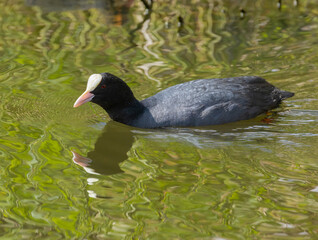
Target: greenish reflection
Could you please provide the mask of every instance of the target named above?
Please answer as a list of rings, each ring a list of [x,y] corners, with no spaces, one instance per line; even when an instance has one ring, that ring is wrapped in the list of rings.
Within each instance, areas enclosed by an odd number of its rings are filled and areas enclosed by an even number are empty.
[[[0,172],[0,239],[273,239],[315,239],[317,235],[318,187],[317,175],[318,109],[317,78],[318,35],[317,4],[316,0],[290,1],[262,1],[206,0],[155,1],[152,11],[147,12],[142,1],[66,1],[13,0],[0,2]],[[125,80],[140,100],[172,85],[199,78],[247,75],[260,75],[276,86],[296,93],[294,98],[287,100],[271,117],[273,121],[262,121],[262,117],[250,121],[215,127],[190,129],[140,130],[110,122],[102,109],[89,104],[80,109],[73,109],[72,104],[85,87],[88,76],[92,73],[109,71]],[[71,149],[81,155],[86,170],[73,162]]]

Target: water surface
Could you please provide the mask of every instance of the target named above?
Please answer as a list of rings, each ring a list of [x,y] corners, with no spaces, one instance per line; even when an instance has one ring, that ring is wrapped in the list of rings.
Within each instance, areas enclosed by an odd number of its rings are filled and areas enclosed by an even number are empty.
[[[317,91],[318,61],[318,4],[315,0],[290,1],[278,6],[276,1],[155,1],[152,11],[147,11],[141,1],[125,1],[119,4],[112,1],[66,1],[12,0],[0,3],[0,98],[0,151],[1,155],[0,168],[0,237],[6,239],[315,239],[318,233],[318,177],[318,129],[318,95]],[[225,77],[245,75],[260,75],[277,87],[296,93],[295,97],[287,100],[270,115],[236,123],[202,128],[147,130],[132,128],[112,121],[99,106],[87,104],[75,110],[71,106],[85,88],[88,75],[100,72],[110,72],[124,79],[140,100],[175,84],[201,78]]]

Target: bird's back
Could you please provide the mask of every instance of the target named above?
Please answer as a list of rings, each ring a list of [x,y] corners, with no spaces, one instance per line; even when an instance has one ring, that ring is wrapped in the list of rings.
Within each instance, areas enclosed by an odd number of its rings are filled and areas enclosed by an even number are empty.
[[[166,89],[140,102],[145,106],[146,111],[139,118],[134,121],[134,126],[145,125],[148,127],[183,126],[190,126],[213,125],[225,123],[252,118],[266,111],[278,106],[282,99],[293,96],[292,93],[282,91],[265,81],[263,78],[251,76],[217,79],[200,79],[176,85]]]

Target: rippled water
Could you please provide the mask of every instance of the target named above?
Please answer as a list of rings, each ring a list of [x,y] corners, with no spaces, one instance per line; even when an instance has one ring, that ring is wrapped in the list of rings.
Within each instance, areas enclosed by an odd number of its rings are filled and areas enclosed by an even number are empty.
[[[318,234],[318,123],[318,4],[315,0],[283,1],[280,6],[277,1],[236,1],[232,0],[198,1],[155,1],[152,11],[147,11],[142,1],[111,1],[93,0],[69,1],[12,0],[0,2],[0,99],[0,155],[0,233],[1,239],[315,239]],[[287,100],[264,121],[265,116],[228,125],[200,128],[147,130],[133,128],[109,121],[108,116],[97,106],[88,104],[75,110],[71,106],[85,88],[88,76],[92,73],[107,71],[122,77],[131,87],[140,100],[174,84],[200,78],[224,77],[244,75],[259,75],[280,88],[297,93],[294,97]]]

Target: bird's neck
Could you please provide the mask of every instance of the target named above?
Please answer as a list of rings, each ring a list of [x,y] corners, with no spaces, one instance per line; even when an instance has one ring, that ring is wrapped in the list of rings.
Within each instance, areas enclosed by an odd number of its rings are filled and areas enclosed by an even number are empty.
[[[102,106],[109,115],[112,120],[125,124],[130,125],[130,123],[134,120],[144,112],[145,108],[138,100],[134,98],[129,101],[119,104],[121,105],[106,106]]]

